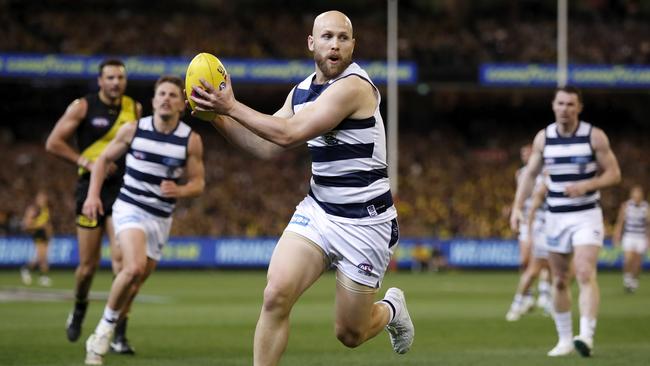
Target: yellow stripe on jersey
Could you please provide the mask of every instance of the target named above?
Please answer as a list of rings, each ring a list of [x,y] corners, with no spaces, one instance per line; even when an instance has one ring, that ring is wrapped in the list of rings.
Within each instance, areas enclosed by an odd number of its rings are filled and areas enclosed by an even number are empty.
[[[34,220],[34,222],[33,226],[36,228],[41,228],[43,227],[49,222],[50,218],[49,211],[48,207],[44,207],[40,208],[39,213]]]
[[[121,111],[110,130],[103,136],[85,149],[82,153],[80,154],[93,163],[99,156],[110,142],[116,136],[117,132],[122,126],[128,122],[135,121],[137,118],[135,105],[135,101],[131,98],[125,95],[123,95],[121,103]],[[79,166],[78,174],[82,175],[89,171]]]

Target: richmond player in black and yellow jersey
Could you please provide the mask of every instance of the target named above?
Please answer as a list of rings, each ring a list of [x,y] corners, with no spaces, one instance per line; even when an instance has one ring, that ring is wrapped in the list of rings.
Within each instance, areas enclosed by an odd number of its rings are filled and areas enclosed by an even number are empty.
[[[47,140],[46,147],[47,151],[75,164],[78,168],[79,177],[76,189],[77,211],[77,235],[79,246],[79,264],[75,273],[75,307],[68,317],[66,333],[69,340],[74,343],[80,336],[82,323],[86,312],[90,287],[101,256],[101,244],[103,233],[108,236],[111,246],[112,261],[114,274],[120,271],[121,255],[116,244],[111,216],[111,208],[121,186],[124,169],[124,161],[111,165],[108,169],[109,176],[101,192],[101,196],[105,209],[105,215],[93,221],[82,215],[81,209],[88,190],[90,175],[94,161],[115,136],[120,127],[129,122],[139,119],[142,111],[142,105],[124,94],[127,83],[126,69],[122,61],[114,59],[103,61],[99,66],[98,84],[99,92],[74,100],[59,119]],[[125,339],[126,318],[115,334],[115,351],[122,353],[133,353]],[[70,141],[76,137],[77,147],[73,146]]]
[[[34,203],[27,207],[24,215],[22,224],[24,231],[28,233],[32,236],[35,246],[35,257],[20,270],[22,280],[25,285],[30,285],[32,282],[31,272],[38,269],[40,273],[38,283],[42,286],[49,287],[52,283],[48,276],[49,268],[47,252],[48,252],[49,242],[52,235],[52,226],[50,220],[50,213],[47,193],[41,190],[37,194]]]

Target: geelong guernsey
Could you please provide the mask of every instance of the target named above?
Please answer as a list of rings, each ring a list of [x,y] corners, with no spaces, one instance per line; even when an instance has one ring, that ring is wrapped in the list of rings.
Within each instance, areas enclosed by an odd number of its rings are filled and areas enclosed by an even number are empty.
[[[545,131],[546,137],[543,155],[545,167],[549,174],[547,181],[548,190],[547,199],[548,209],[551,213],[574,212],[591,209],[599,206],[600,193],[596,190],[588,192],[578,197],[569,197],[564,193],[566,186],[590,179],[596,176],[598,165],[591,144],[591,137],[592,125],[581,120],[573,135],[566,137],[559,136],[557,123],[550,124]]]
[[[642,201],[637,205],[633,200],[629,200],[626,205],[625,211],[624,234],[636,237],[645,238],[647,228],[648,206],[648,201]]]
[[[186,163],[189,139],[192,129],[180,120],[175,130],[168,134],[156,131],[152,115],[139,120],[137,128],[126,157],[126,170],[123,184],[118,197],[119,200],[135,205],[152,214],[161,217],[170,217],[174,210],[176,199],[163,197],[161,193],[160,185],[163,180],[171,180],[177,182],[183,174]]]
[[[372,224],[391,220],[397,216],[390,191],[386,159],[386,141],[383,121],[379,111],[380,96],[377,90],[378,102],[373,116],[365,119],[355,120],[347,118],[343,120],[332,130],[307,142],[312,159],[312,174],[309,194],[327,214],[331,220],[358,224]],[[366,72],[353,62],[342,74],[322,85],[313,83],[315,73],[310,75],[294,88],[292,103],[294,114],[314,102],[327,88],[337,81],[347,77],[359,77],[369,83],[376,89]]]

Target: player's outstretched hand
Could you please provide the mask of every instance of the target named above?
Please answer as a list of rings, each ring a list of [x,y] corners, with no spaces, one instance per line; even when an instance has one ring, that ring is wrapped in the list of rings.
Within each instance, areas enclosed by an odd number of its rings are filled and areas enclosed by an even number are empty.
[[[196,111],[208,111],[223,115],[230,115],[230,113],[234,107],[236,102],[232,88],[231,81],[229,75],[225,75],[225,87],[221,89],[216,88],[206,80],[201,77],[200,81],[203,87],[193,85],[192,90],[191,98],[196,104]]]
[[[99,214],[104,216],[103,206],[100,197],[92,197],[88,196],[84,202],[82,212],[86,217],[92,220],[97,220]]]

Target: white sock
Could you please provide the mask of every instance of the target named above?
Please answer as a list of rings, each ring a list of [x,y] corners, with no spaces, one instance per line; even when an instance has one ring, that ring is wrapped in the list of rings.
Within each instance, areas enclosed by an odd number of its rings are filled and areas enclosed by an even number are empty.
[[[623,276],[623,280],[624,286],[628,286],[627,287],[631,286],[631,285],[633,278],[632,274],[628,272],[625,272]]]
[[[555,312],[554,311],[553,315],[559,340],[559,343],[563,343],[572,342],[573,333],[572,330],[572,324],[571,311],[561,313]]]
[[[547,281],[540,280],[538,283],[538,289],[539,295],[545,295],[545,296],[549,295],[550,291],[550,283]]]
[[[102,327],[115,327],[116,324],[119,317],[120,313],[119,311],[110,309],[108,306],[106,306],[101,320],[97,328]]]
[[[516,293],[513,300],[513,303],[518,304],[520,304],[522,302],[523,298],[522,294]]]
[[[375,303],[380,303],[386,305],[389,311],[389,323],[392,322],[395,316],[395,311],[396,313],[395,305],[397,304],[394,304],[388,300],[384,299],[383,299]]]
[[[591,319],[587,317],[581,315],[580,320],[580,337],[588,339],[592,339],[594,335],[597,321],[596,319]]]

